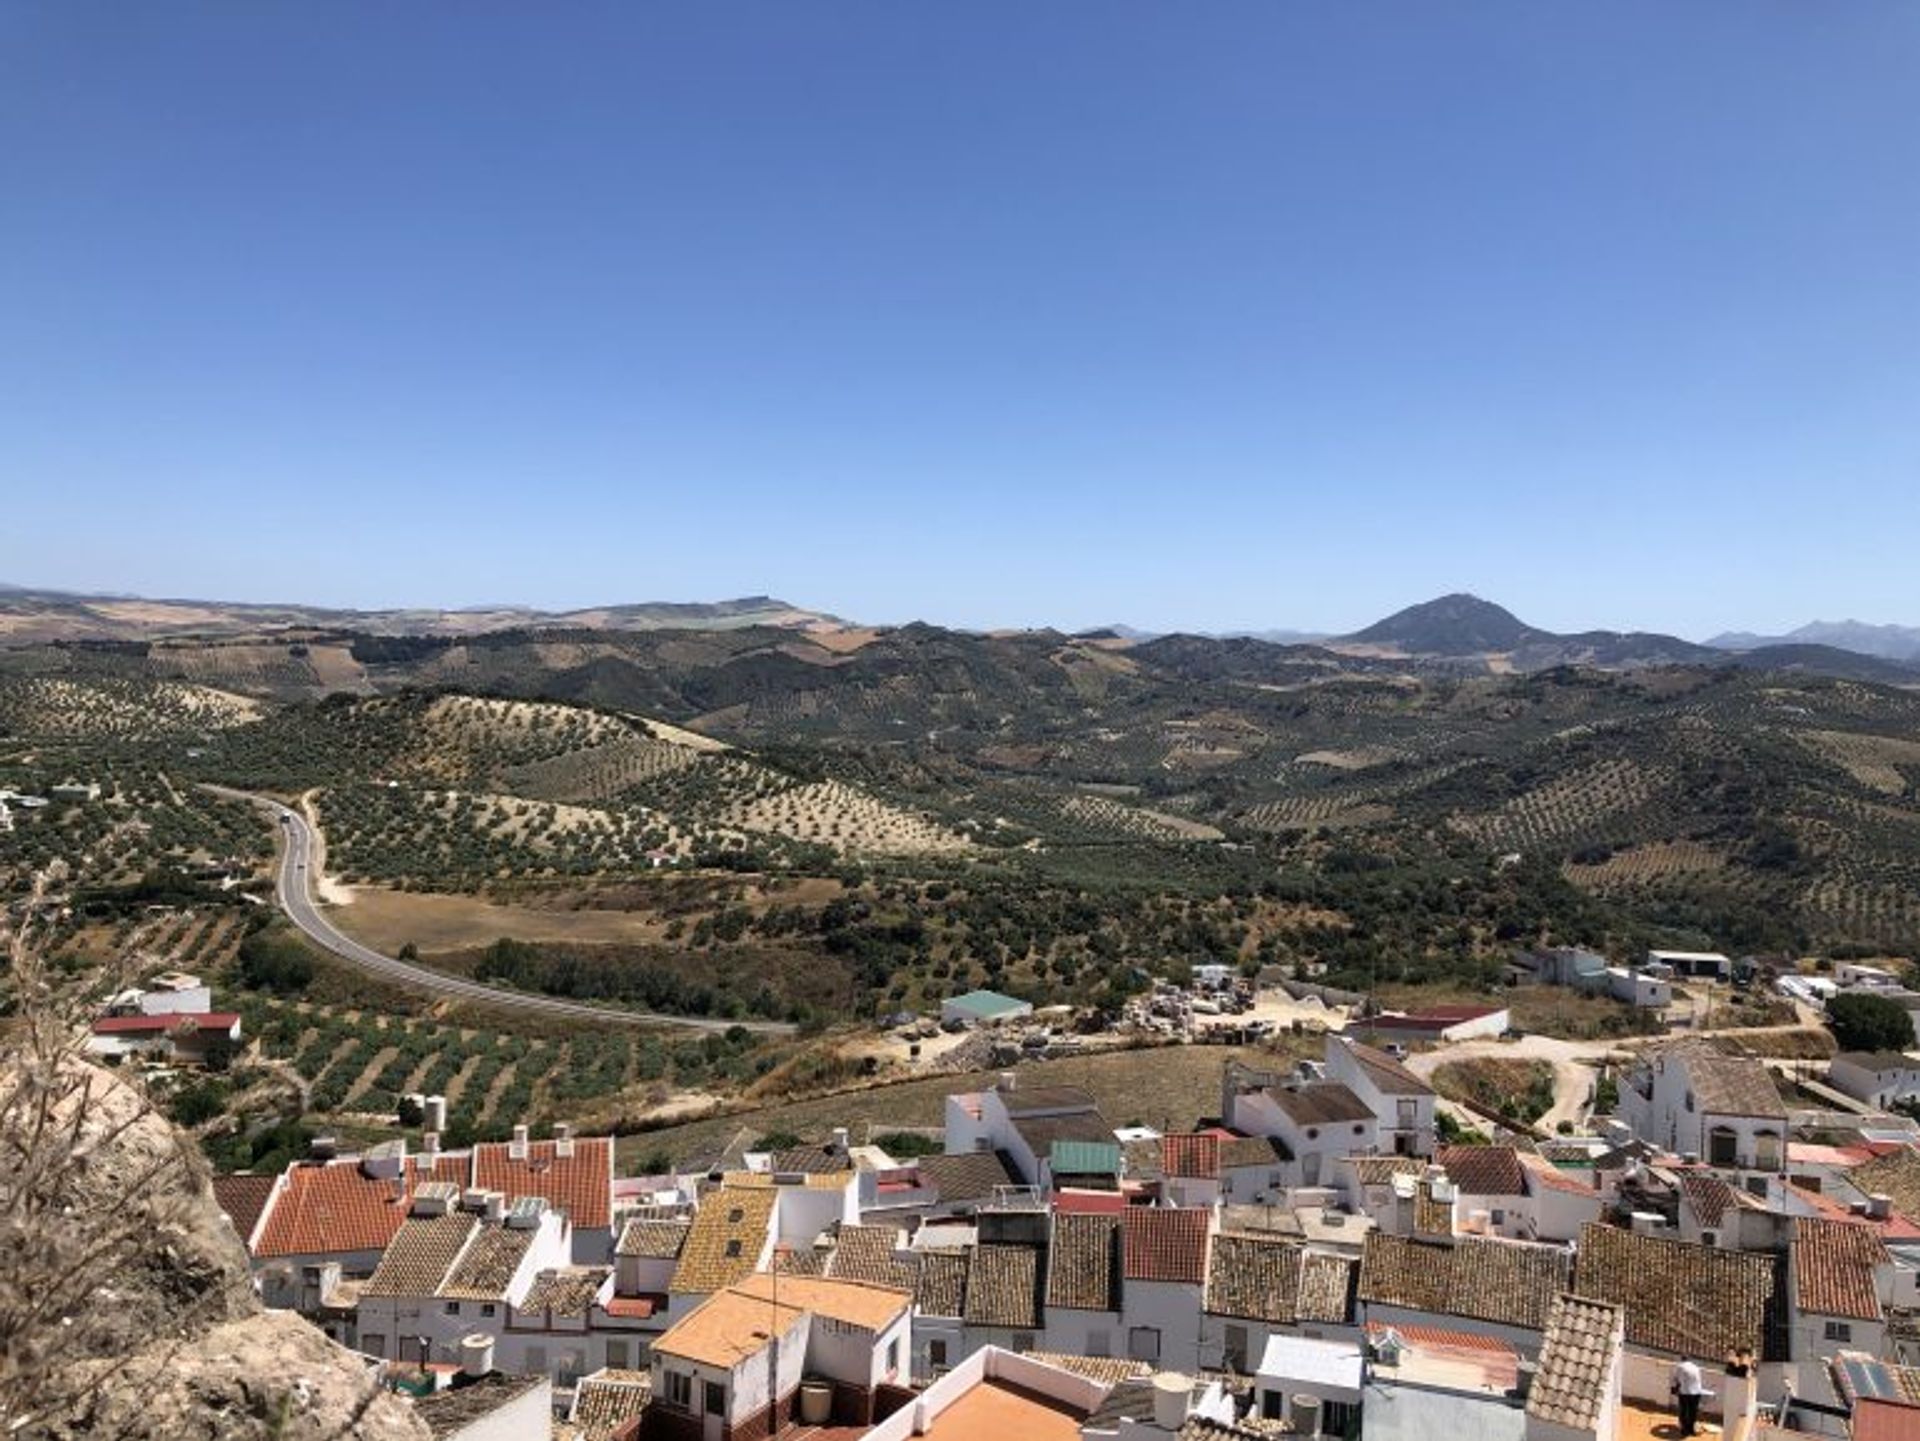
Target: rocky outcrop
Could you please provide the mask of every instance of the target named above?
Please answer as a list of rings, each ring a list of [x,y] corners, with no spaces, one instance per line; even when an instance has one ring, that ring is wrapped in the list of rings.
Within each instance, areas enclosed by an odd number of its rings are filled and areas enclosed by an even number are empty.
[[[20,1434],[60,1441],[107,1436],[132,1441],[194,1441],[198,1438],[352,1438],[356,1441],[427,1441],[430,1433],[406,1400],[381,1392],[363,1359],[339,1346],[296,1315],[262,1310],[249,1284],[245,1251],[214,1202],[205,1165],[193,1145],[147,1106],[138,1091],[109,1072],[68,1059],[42,1068],[29,1056],[6,1056],[17,1063],[0,1089],[0,1311],[7,1322],[0,1371],[0,1413]]]

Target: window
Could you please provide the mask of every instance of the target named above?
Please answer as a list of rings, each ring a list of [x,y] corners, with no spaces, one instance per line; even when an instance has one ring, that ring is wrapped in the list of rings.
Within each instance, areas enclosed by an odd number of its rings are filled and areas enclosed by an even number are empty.
[[[1364,1136],[1365,1132],[1365,1128],[1364,1124],[1355,1124],[1352,1129],[1355,1136]]]
[[[1310,1140],[1314,1140],[1318,1139],[1319,1133],[1318,1128],[1308,1128],[1305,1132],[1306,1139]]]
[[[1418,1106],[1416,1101],[1401,1099],[1397,1103],[1398,1126],[1403,1129],[1415,1129],[1418,1125]]]
[[[362,1336],[360,1349],[367,1355],[384,1358],[386,1350],[386,1342],[383,1334],[375,1333],[367,1333]]]
[[[704,1409],[708,1414],[721,1415],[726,1411],[726,1389],[724,1383],[709,1381],[704,1385]]]
[[[460,1303],[457,1301],[447,1301],[444,1306],[445,1314],[457,1317],[460,1313]]]
[[[1357,1403],[1323,1402],[1321,1427],[1323,1435],[1340,1436],[1359,1433],[1361,1409]]]
[[[1851,1343],[1851,1326],[1848,1322],[1826,1321],[1824,1328],[1824,1339],[1830,1342]]]
[[[1240,1324],[1229,1324],[1225,1327],[1224,1346],[1225,1365],[1238,1372],[1246,1373],[1248,1369],[1248,1327]]]
[[[1158,1328],[1146,1327],[1134,1327],[1128,1333],[1128,1354],[1131,1359],[1157,1362],[1160,1355],[1161,1334]]]
[[[738,1239],[729,1239],[725,1245],[725,1255],[729,1258],[738,1258],[742,1251],[742,1242]]]
[[[1500,1226],[1505,1224],[1505,1213],[1503,1209],[1496,1208],[1491,1210],[1490,1215],[1491,1223],[1496,1226]]]
[[[497,1311],[497,1306],[493,1303],[482,1303],[480,1309],[481,1316],[485,1318],[490,1318],[495,1316]]]
[[[613,1369],[630,1369],[630,1344],[625,1339],[609,1339],[606,1343],[606,1367]]]
[[[888,1343],[885,1361],[885,1373],[890,1376],[897,1373],[899,1360],[899,1340],[897,1337]]]
[[[931,1366],[938,1367],[943,1367],[947,1364],[948,1354],[948,1347],[945,1339],[931,1339],[928,1345],[928,1359]]]
[[[1718,1244],[1717,1233],[1709,1230],[1701,1233],[1700,1242],[1704,1245],[1710,1247],[1716,1247]]]
[[[691,1398],[692,1378],[688,1374],[670,1370],[665,1373],[667,1398],[669,1405],[684,1410],[691,1410]]]

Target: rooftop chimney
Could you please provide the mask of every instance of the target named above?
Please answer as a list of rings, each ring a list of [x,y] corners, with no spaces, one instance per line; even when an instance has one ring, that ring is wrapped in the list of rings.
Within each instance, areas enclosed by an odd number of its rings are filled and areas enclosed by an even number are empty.
[[[835,1153],[841,1155],[846,1155],[850,1148],[850,1131],[846,1126],[834,1127],[832,1133],[832,1148]]]
[[[569,1157],[573,1155],[573,1133],[571,1124],[566,1122],[556,1122],[553,1127],[556,1157]]]
[[[495,1338],[491,1333],[471,1333],[461,1339],[460,1347],[462,1370],[469,1378],[477,1379],[487,1376],[493,1369]]]
[[[529,1127],[525,1124],[516,1124],[513,1128],[508,1154],[510,1159],[523,1161],[527,1159],[529,1154]]]
[[[320,1134],[311,1138],[309,1150],[310,1158],[317,1161],[326,1161],[334,1159],[337,1154],[337,1140],[332,1134]]]
[[[1878,1193],[1868,1195],[1866,1213],[1869,1218],[1877,1220],[1884,1220],[1890,1216],[1891,1202],[1889,1195]]]
[[[446,1129],[447,1117],[447,1103],[444,1095],[428,1095],[425,1100],[423,1108],[424,1115],[423,1124],[430,1131],[442,1132]]]
[[[423,1161],[430,1166],[436,1161],[439,1153],[441,1136],[437,1130],[428,1130],[422,1134],[421,1155]]]
[[[1004,1092],[1011,1092],[1015,1090],[1017,1085],[1017,1077],[1014,1071],[1001,1071],[998,1076],[997,1089]]]
[[[1152,1380],[1154,1425],[1158,1428],[1170,1434],[1179,1432],[1187,1419],[1192,1383],[1183,1373],[1163,1372],[1155,1375]]]

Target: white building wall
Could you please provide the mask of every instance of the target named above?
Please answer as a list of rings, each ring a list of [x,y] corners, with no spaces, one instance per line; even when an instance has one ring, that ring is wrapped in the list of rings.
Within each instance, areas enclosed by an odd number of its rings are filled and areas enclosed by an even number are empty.
[[[1159,1368],[1192,1371],[1198,1369],[1200,1357],[1200,1322],[1203,1293],[1201,1287],[1181,1283],[1127,1280],[1124,1285],[1121,1334],[1116,1355],[1132,1356],[1132,1339],[1136,1329],[1147,1329],[1159,1332],[1158,1356],[1143,1358],[1153,1360]]]
[[[1046,1323],[1040,1342],[1040,1349],[1064,1354],[1102,1356],[1124,1356],[1126,1352],[1126,1337],[1121,1314],[1113,1311],[1095,1311],[1054,1306],[1046,1309],[1044,1317]]]
[[[553,1402],[551,1381],[543,1381],[507,1403],[463,1426],[441,1435],[438,1441],[532,1441],[548,1434],[551,1430]]]

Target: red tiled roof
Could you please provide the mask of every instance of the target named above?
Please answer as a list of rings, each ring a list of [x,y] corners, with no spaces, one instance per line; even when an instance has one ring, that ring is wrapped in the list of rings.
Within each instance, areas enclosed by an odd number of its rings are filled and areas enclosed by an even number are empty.
[[[1875,1268],[1887,1264],[1889,1257],[1879,1237],[1871,1227],[1852,1222],[1801,1217],[1795,1220],[1791,1255],[1798,1310],[1815,1314],[1876,1321],[1883,1317],[1875,1281]]]
[[[1434,1158],[1464,1195],[1516,1197],[1526,1195],[1525,1171],[1517,1153],[1512,1146],[1479,1145],[1441,1147]]]
[[[655,1296],[616,1296],[608,1298],[603,1309],[610,1316],[626,1318],[646,1319],[654,1315],[662,1298]]]
[[[212,1183],[216,1203],[232,1224],[243,1242],[250,1237],[278,1182],[277,1175],[233,1174],[214,1176]]]
[[[1220,1171],[1220,1137],[1216,1134],[1168,1134],[1161,1138],[1161,1159],[1163,1172],[1170,1177],[1202,1179],[1218,1179]]]
[[[474,1185],[503,1192],[510,1197],[538,1196],[565,1213],[576,1230],[602,1228],[611,1225],[613,1144],[609,1137],[574,1139],[571,1156],[557,1156],[554,1141],[530,1142],[525,1160],[510,1157],[510,1142],[480,1143],[474,1149]]]
[[[1130,1207],[1123,1213],[1123,1273],[1126,1280],[1175,1282],[1199,1285],[1205,1281],[1209,1212],[1195,1208],[1178,1209]]]
[[[1910,1441],[1920,1429],[1920,1408],[1882,1399],[1863,1399],[1855,1405],[1851,1418],[1853,1441]]]
[[[357,1160],[343,1160],[314,1165],[296,1165],[288,1172],[286,1188],[273,1203],[254,1252],[259,1257],[384,1250],[406,1218],[414,1185],[424,1178],[410,1162],[403,1172],[404,1182],[397,1188],[393,1179],[367,1177]]]
[[[208,1012],[104,1017],[94,1020],[92,1029],[95,1034],[167,1032],[177,1029],[229,1031],[242,1019],[238,1013],[222,1012]]]
[[[1368,1322],[1367,1329],[1370,1337],[1379,1337],[1391,1328],[1405,1341],[1417,1347],[1446,1347],[1456,1349],[1481,1351],[1510,1356],[1517,1354],[1512,1345],[1495,1337],[1461,1330],[1416,1324]]]
[[[1091,1191],[1067,1188],[1054,1193],[1054,1210],[1063,1214],[1118,1214],[1128,1209],[1129,1202],[1124,1194],[1114,1191]]]

